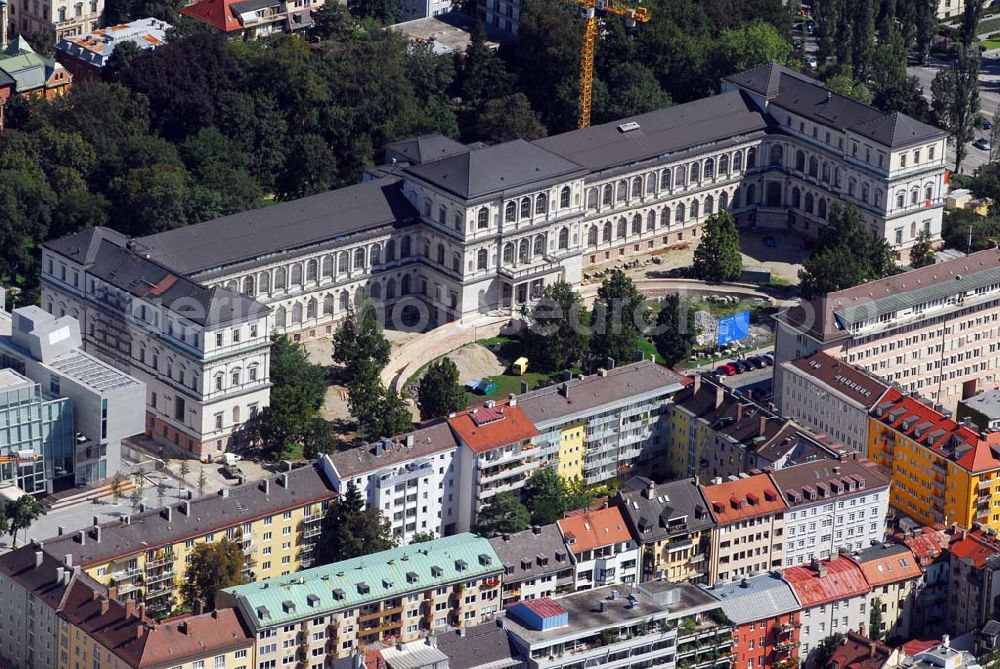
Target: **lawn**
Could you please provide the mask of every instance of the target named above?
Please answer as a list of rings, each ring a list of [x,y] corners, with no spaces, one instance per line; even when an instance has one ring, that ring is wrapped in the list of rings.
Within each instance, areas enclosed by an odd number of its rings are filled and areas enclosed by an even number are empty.
[[[992,39],[981,40],[980,44],[983,48],[987,50],[997,49],[1000,48],[1000,40]]]

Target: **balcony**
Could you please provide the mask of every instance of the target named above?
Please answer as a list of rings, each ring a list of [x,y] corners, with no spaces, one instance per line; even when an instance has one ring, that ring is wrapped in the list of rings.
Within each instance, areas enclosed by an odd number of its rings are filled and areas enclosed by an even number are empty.
[[[529,264],[519,265],[515,267],[503,266],[499,267],[499,274],[504,277],[512,281],[518,282],[528,280],[556,272],[561,272],[563,268],[559,260],[553,257],[546,255],[542,260]]]
[[[314,526],[312,527],[307,527],[303,532],[303,538],[307,539],[316,537],[322,534],[322,527],[318,526]]]
[[[150,585],[166,581],[172,582],[175,574],[171,569],[167,571],[163,571],[157,574],[146,576],[146,583]]]
[[[131,568],[129,569],[112,571],[111,580],[117,582],[128,580],[140,575],[143,572],[138,568]]]
[[[145,563],[146,570],[149,570],[164,566],[172,563],[176,558],[175,554],[172,552],[161,553],[157,553],[156,557],[151,560],[147,559]]]

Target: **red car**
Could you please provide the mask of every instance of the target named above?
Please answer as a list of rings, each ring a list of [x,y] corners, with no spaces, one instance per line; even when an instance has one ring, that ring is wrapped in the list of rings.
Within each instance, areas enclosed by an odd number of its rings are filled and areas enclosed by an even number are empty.
[[[715,371],[720,375],[729,376],[735,376],[738,372],[735,366],[728,363],[723,365],[718,366]]]

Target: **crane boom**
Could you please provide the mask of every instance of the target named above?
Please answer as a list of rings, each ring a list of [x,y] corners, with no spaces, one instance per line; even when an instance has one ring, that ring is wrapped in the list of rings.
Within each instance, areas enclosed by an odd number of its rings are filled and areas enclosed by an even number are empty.
[[[580,62],[579,127],[583,128],[591,126],[591,113],[594,63],[597,35],[597,10],[626,18],[626,25],[632,27],[638,22],[649,22],[650,16],[648,8],[640,6],[632,7],[615,0],[575,0],[582,8],[584,21]]]

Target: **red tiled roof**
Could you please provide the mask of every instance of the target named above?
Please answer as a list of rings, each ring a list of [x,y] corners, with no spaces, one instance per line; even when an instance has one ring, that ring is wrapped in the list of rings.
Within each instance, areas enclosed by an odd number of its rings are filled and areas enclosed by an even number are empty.
[[[453,418],[449,418],[448,422],[459,437],[472,451],[479,453],[528,440],[538,435],[539,431],[518,406],[514,406],[498,404],[490,408],[482,407],[462,413]]]
[[[984,568],[987,558],[1000,554],[1000,546],[992,542],[983,539],[970,532],[958,538],[950,544],[949,550],[952,555],[958,558],[970,561],[976,569]]]
[[[224,32],[230,32],[240,30],[243,26],[233,14],[230,5],[235,0],[201,0],[179,10],[181,14],[207,23]]]
[[[871,590],[860,567],[847,557],[838,557],[832,560],[820,563],[821,570],[816,570],[809,566],[797,566],[786,568],[784,572],[784,579],[791,585],[802,604],[806,608],[861,595]]]
[[[569,548],[574,554],[604,546],[631,541],[632,537],[621,513],[617,506],[613,506],[603,509],[572,515],[557,521],[561,532],[566,537],[568,541],[572,538]]]
[[[860,562],[861,569],[870,586],[874,587],[902,581],[920,578],[922,573],[916,558],[910,550],[893,550],[889,555],[878,555],[872,559]],[[867,555],[869,551],[864,551],[861,556]]]
[[[909,547],[921,565],[926,566],[937,560],[949,546],[950,538],[943,530],[929,527],[921,527],[911,536],[901,538],[902,542]]]
[[[519,603],[543,619],[554,617],[566,613],[565,609],[555,601],[548,597],[544,597],[535,599],[525,600]]]
[[[848,633],[834,649],[825,667],[836,667],[840,669],[879,669],[887,664],[893,652],[891,648],[883,643],[871,640],[852,631]]]
[[[713,516],[718,523],[725,524],[783,511],[787,506],[770,477],[763,473],[739,479],[705,486],[703,492]]]
[[[904,655],[911,658],[936,646],[941,643],[941,638],[934,638],[936,639],[924,640],[914,639],[903,644],[901,648]]]

